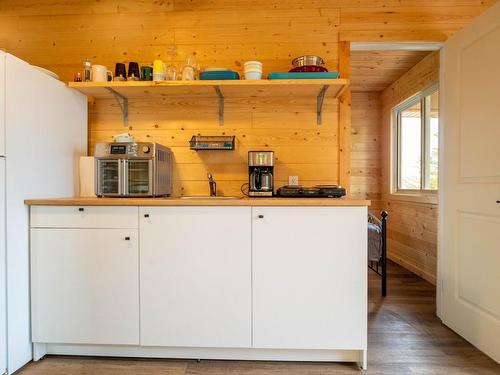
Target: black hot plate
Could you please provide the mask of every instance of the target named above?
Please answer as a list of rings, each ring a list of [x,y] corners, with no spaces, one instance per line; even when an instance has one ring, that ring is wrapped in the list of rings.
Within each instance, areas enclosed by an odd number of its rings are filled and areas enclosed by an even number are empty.
[[[291,197],[304,198],[308,197],[315,198],[339,198],[346,195],[345,188],[335,185],[318,185],[311,187],[305,187],[298,185],[286,185],[278,188],[276,195],[279,197]]]

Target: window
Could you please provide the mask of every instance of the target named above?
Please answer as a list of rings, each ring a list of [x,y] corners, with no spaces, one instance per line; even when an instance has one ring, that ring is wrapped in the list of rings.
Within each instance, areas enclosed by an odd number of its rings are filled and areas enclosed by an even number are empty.
[[[438,187],[438,154],[439,132],[439,95],[437,87],[433,87],[410,99],[393,109],[395,132],[395,168],[394,172],[395,190],[400,191],[435,191]]]

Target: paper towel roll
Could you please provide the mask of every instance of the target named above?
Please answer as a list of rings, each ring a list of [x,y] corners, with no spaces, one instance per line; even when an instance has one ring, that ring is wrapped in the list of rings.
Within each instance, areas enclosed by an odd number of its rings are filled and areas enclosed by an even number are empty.
[[[94,157],[82,156],[79,160],[79,185],[80,197],[95,197],[95,164]]]

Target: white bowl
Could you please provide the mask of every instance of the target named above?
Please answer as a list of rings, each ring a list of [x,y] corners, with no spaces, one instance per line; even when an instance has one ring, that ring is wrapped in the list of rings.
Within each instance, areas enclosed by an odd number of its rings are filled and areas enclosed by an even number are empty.
[[[250,72],[256,72],[261,73],[264,71],[261,69],[257,69],[253,68],[249,69],[246,68],[244,71],[245,73]]]
[[[245,65],[244,67],[245,71],[247,69],[258,69],[262,70],[263,66],[261,65],[251,64],[247,64],[249,65]]]
[[[134,141],[134,137],[127,133],[124,133],[116,135],[113,137],[115,142],[122,143],[133,143]]]
[[[248,61],[244,63],[244,66],[251,65],[255,65],[262,66],[263,64],[261,62],[257,61]]]
[[[248,80],[260,80],[262,77],[262,72],[245,72],[245,79]]]

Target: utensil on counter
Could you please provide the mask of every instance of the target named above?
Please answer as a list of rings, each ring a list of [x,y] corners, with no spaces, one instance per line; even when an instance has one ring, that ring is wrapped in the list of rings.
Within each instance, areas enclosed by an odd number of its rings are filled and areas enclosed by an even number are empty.
[[[124,63],[116,63],[115,66],[115,74],[114,81],[125,81],[127,80],[126,67]]]
[[[313,55],[305,55],[294,58],[292,61],[292,65],[295,67],[310,66],[319,66],[324,65],[324,61],[321,57]]]

